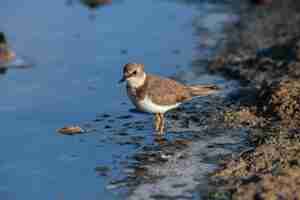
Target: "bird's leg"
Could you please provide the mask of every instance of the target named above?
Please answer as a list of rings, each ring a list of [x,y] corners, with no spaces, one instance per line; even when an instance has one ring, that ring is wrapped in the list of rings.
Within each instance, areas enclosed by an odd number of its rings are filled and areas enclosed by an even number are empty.
[[[161,123],[161,119],[158,113],[156,113],[155,116],[155,121],[154,119],[155,123],[154,121],[155,125],[155,131],[159,131],[160,123]]]
[[[161,113],[159,113],[160,120],[159,131],[158,133],[161,135],[165,134],[164,133],[164,123],[165,119],[164,121],[164,115]]]

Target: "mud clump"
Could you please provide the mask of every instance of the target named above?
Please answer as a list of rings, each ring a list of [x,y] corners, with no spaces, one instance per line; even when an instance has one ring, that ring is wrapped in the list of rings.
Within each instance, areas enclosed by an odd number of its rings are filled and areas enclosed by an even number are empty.
[[[275,83],[271,84],[270,86],[266,86],[262,88],[259,95],[258,102],[259,107],[262,112],[268,115],[276,115],[280,120],[282,125],[288,127],[293,128],[300,127],[300,81],[296,79],[292,79],[288,80]]]

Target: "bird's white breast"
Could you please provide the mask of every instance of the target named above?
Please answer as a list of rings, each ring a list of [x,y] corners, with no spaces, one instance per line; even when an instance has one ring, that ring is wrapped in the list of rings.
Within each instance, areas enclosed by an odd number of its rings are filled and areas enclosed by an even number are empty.
[[[154,113],[164,113],[179,106],[180,104],[181,103],[177,103],[172,105],[159,105],[155,103],[146,95],[144,99],[140,100],[137,99],[134,92],[131,90],[127,90],[128,95],[133,104],[140,110],[145,112]]]
[[[154,113],[164,113],[179,106],[180,104],[181,103],[177,103],[172,105],[159,105],[155,103],[147,96],[142,100],[138,102],[139,107],[142,109],[147,112]]]

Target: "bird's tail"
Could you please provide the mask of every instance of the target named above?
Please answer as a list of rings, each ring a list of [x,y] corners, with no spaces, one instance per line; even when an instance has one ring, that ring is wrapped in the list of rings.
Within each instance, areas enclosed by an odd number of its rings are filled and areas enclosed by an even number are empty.
[[[190,85],[192,86],[187,86],[190,92],[193,97],[200,96],[205,96],[216,93],[217,92],[221,89],[215,85]]]

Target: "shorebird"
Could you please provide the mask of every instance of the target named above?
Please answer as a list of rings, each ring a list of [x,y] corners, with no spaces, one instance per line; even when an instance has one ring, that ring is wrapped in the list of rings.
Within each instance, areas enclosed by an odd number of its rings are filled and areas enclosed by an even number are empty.
[[[216,93],[219,89],[214,85],[192,85],[190,86],[182,84],[174,80],[167,78],[145,73],[143,64],[132,63],[124,64],[123,71],[123,76],[119,83],[127,81],[127,92],[128,96],[131,101],[139,111],[151,113],[155,114],[155,128],[156,132],[160,135],[164,134],[164,113],[172,109],[177,108],[181,104],[195,97],[200,96],[206,96],[210,94]]]
[[[12,60],[16,57],[15,53],[9,49],[5,36],[3,32],[0,32],[0,66]]]

